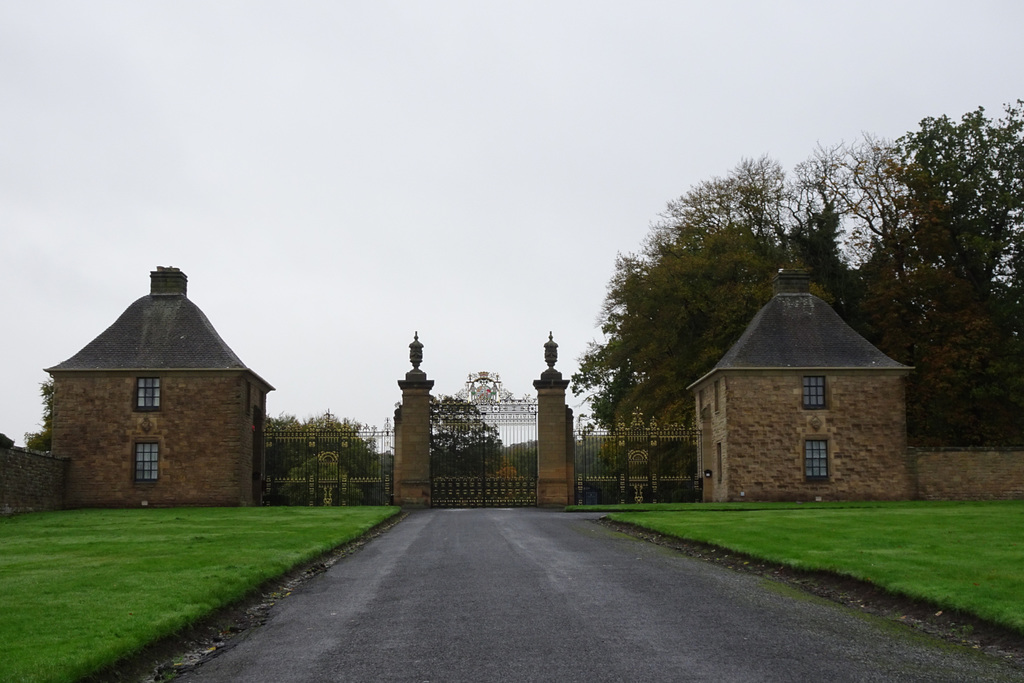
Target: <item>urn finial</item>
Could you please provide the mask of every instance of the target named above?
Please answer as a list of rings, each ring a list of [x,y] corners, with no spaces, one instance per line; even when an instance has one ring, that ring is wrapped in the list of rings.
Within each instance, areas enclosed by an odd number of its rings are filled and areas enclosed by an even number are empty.
[[[547,364],[549,369],[553,369],[557,361],[558,353],[558,344],[553,341],[553,334],[549,330],[549,340],[544,344],[545,352],[545,361]]]
[[[419,371],[419,367],[423,359],[423,344],[418,339],[418,330],[414,334],[414,338],[413,342],[409,344],[410,352],[410,361],[414,369]]]

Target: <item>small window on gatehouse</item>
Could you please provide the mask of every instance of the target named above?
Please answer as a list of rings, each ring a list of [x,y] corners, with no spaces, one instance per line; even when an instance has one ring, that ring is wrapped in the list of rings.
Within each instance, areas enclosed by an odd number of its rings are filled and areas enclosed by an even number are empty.
[[[826,408],[825,384],[825,376],[803,376],[803,409],[822,409]]]
[[[136,410],[158,410],[160,406],[160,379],[151,377],[144,378],[140,377],[137,381],[136,400]]]
[[[807,480],[827,480],[829,475],[828,464],[828,442],[825,440],[807,440],[805,443],[805,476]]]
[[[152,482],[157,481],[158,477],[159,445],[156,443],[137,443],[135,446],[135,482]]]

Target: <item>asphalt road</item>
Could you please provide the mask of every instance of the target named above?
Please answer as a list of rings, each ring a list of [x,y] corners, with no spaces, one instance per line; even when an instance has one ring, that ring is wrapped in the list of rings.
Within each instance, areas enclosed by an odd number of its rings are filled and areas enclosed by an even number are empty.
[[[738,573],[617,533],[592,522],[595,516],[528,509],[520,510],[429,510],[416,513],[277,604],[265,624],[238,639],[238,644],[177,680],[193,682],[237,681],[396,681],[401,682],[480,681],[759,681],[1023,681],[1021,671],[967,650],[952,647],[823,601],[797,597],[756,576]]]

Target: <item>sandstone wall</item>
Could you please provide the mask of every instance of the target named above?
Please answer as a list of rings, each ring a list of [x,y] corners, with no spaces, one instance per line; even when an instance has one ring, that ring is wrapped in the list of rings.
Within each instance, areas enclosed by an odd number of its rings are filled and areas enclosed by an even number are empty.
[[[252,504],[262,463],[253,461],[256,422],[254,406],[264,406],[264,390],[253,383],[251,374],[244,371],[137,371],[55,372],[53,453],[69,459],[65,501],[66,507],[229,506]],[[135,444],[145,442],[159,444],[159,478],[153,482],[135,482]],[[137,376],[160,376],[161,405],[158,411],[139,411],[134,409],[135,382]]]
[[[11,448],[0,448],[0,514],[7,515],[15,513],[44,511],[62,509],[67,461],[49,454],[17,447]]]
[[[916,473],[917,488],[916,497],[923,500],[977,500],[1024,499],[1024,450],[973,448],[910,448],[908,458],[911,469]]]
[[[702,424],[714,443],[704,452],[711,456],[711,466],[706,458],[705,467],[713,470],[714,501],[829,500],[881,500],[913,498],[914,489],[906,461],[906,438],[903,378],[899,374],[867,371],[732,371],[718,374],[718,411],[715,407],[713,382],[708,382],[703,388]],[[804,442],[810,439],[828,441],[829,477],[822,481],[806,480],[804,469]],[[802,378],[805,373],[826,375],[827,409],[807,410],[802,408]],[[719,468],[717,449],[720,442],[723,462]]]

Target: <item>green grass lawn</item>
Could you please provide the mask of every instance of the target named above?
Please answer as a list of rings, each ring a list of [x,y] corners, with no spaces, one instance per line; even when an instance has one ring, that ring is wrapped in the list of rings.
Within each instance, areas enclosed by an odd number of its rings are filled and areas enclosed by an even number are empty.
[[[870,582],[893,593],[930,601],[940,608],[960,610],[1024,633],[1024,501],[992,502],[944,502],[866,503],[688,505],[661,509],[646,505],[646,511],[611,513],[609,519],[638,525],[667,535],[704,542],[773,562],[807,570],[824,570]]]
[[[265,581],[356,537],[400,511],[393,507],[318,508],[276,507],[268,508],[189,508],[134,510],[85,510],[30,514],[0,519],[0,681],[75,681],[197,621],[204,616],[245,596]]]

